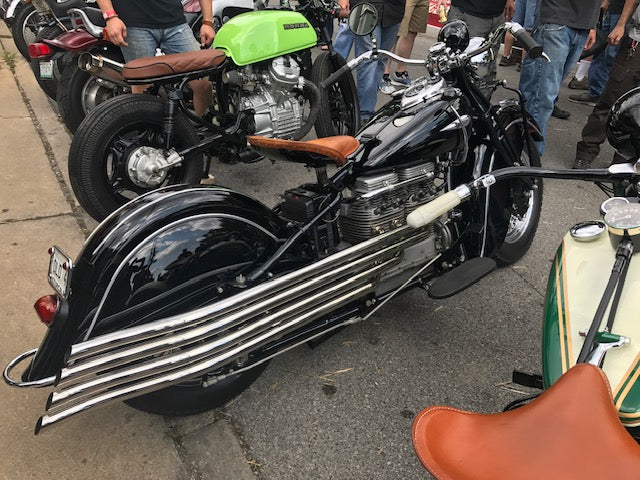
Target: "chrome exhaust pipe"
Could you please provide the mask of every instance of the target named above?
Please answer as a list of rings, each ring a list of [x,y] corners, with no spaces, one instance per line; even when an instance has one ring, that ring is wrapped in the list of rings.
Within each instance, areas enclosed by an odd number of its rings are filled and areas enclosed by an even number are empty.
[[[131,87],[122,76],[122,72],[124,67],[124,63],[117,62],[108,58],[88,52],[84,52],[79,55],[77,62],[80,69],[90,73],[94,76],[103,80],[114,83],[120,86],[127,87]]]
[[[377,287],[379,277],[402,262],[401,251],[426,239],[433,232],[402,227],[329,256],[322,260],[197,310],[94,338],[73,346],[68,361],[58,377],[57,390],[50,395],[45,414],[38,420],[36,431],[97,405],[134,397],[160,389],[223,367],[234,365],[238,358],[273,342],[342,306],[373,293]],[[226,375],[235,374],[244,367],[239,366]]]

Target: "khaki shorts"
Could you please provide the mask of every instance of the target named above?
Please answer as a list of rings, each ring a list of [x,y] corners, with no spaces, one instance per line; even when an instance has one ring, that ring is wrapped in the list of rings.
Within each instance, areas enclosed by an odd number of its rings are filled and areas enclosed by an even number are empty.
[[[422,33],[426,32],[429,12],[429,0],[407,0],[404,14],[398,34],[398,36],[406,36],[409,32],[416,33]]]

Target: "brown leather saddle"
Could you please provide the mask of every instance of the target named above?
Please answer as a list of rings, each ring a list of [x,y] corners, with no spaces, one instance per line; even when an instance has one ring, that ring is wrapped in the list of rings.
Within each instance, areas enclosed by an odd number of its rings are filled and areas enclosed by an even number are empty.
[[[479,414],[442,406],[424,409],[414,420],[412,435],[416,453],[427,470],[439,480],[525,480],[556,479],[569,480],[640,479],[640,447],[620,422],[613,400],[609,384],[602,370],[589,364],[577,364],[534,401],[517,409],[497,414]]]
[[[158,83],[170,83],[181,77],[197,78],[206,76],[220,66],[227,57],[223,51],[214,49],[205,49],[196,51],[141,58],[130,61],[124,65],[122,75],[125,80],[133,84]]]
[[[325,166],[331,161],[340,166],[344,165],[348,156],[355,152],[360,146],[360,142],[352,136],[334,136],[305,141],[299,141],[287,140],[257,136],[248,136],[247,139],[249,143],[256,151],[269,158],[307,164],[315,168]]]

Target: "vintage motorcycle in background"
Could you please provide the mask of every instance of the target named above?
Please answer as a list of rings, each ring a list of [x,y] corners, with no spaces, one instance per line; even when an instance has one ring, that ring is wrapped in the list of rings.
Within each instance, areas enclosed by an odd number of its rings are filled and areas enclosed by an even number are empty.
[[[261,153],[275,159],[304,164],[315,169],[318,181],[287,190],[273,211],[245,194],[221,187],[171,186],[141,196],[117,210],[98,226],[75,261],[55,247],[51,249],[49,280],[57,293],[39,299],[36,309],[49,329],[40,347],[16,357],[5,370],[5,380],[16,386],[56,386],[43,417],[38,422],[36,431],[92,407],[113,400],[125,400],[138,409],[169,415],[191,414],[220,406],[246,388],[273,357],[296,346],[324,338],[339,329],[370,317],[387,301],[409,288],[428,285],[431,293],[444,297],[453,295],[500,264],[515,262],[527,251],[536,228],[541,206],[541,183],[526,176],[499,182],[447,216],[416,230],[405,223],[406,215],[423,205],[443,197],[464,179],[467,183],[504,166],[539,164],[532,143],[537,130],[515,98],[492,105],[475,84],[476,73],[470,59],[493,46],[507,29],[527,43],[530,39],[518,24],[505,24],[485,43],[472,52],[462,53],[469,39],[460,28],[442,30],[441,42],[432,47],[425,62],[431,76],[418,80],[384,107],[356,137],[339,136],[303,141],[252,136],[249,141]],[[378,54],[409,62],[391,53],[375,49],[354,60],[354,65]],[[12,371],[27,358],[31,361],[20,379],[13,378]],[[351,14],[356,27],[362,12],[357,7]],[[326,169],[331,162],[339,167],[330,178]],[[540,54],[540,48],[533,44],[530,51]]]
[[[594,181],[610,196],[599,208],[603,219],[580,222],[572,227],[557,250],[548,279],[543,329],[542,356],[543,374],[539,377],[514,371],[514,382],[545,389],[544,393],[512,402],[502,414],[485,416],[446,407],[429,407],[417,416],[413,428],[414,447],[423,465],[437,477],[455,480],[504,478],[636,478],[640,464],[640,448],[637,444],[640,409],[638,370],[640,326],[637,321],[637,294],[640,283],[640,266],[637,255],[640,244],[640,142],[640,87],[622,96],[612,108],[608,123],[608,139],[619,154],[632,163],[614,164],[608,169],[575,170],[509,169],[498,171],[449,193],[415,212],[409,222],[418,227],[454,207],[472,190],[515,175]],[[481,447],[476,440],[480,437],[484,438]],[[558,451],[564,460],[558,461]]]
[[[123,76],[129,83],[150,84],[167,92],[163,99],[149,96],[122,96],[102,104],[81,123],[71,145],[69,155],[69,171],[74,192],[83,208],[95,219],[101,220],[117,208],[138,195],[162,186],[181,183],[198,183],[204,170],[203,151],[228,163],[255,160],[258,156],[248,148],[243,136],[248,130],[275,137],[301,139],[315,126],[317,135],[355,134],[359,125],[359,110],[355,85],[352,76],[337,80],[322,94],[315,85],[344,64],[344,60],[333,51],[324,26],[334,13],[333,8],[319,0],[301,3],[297,11],[285,9],[266,9],[235,16],[222,26],[216,35],[212,50],[187,55],[177,54],[136,60],[124,66],[95,55],[84,55],[81,63],[98,75],[100,68],[124,68]],[[182,90],[187,81],[208,75],[214,86],[214,107],[204,120],[192,115],[186,106]],[[330,45],[328,50],[311,62],[311,48],[318,44],[319,38]],[[332,102],[322,100],[331,91]],[[265,36],[272,38],[273,42],[264,42]]]

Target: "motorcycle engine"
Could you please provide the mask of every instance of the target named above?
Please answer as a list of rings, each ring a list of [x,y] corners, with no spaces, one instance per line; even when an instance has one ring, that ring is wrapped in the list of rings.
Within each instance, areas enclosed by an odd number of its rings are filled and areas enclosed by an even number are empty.
[[[350,243],[359,243],[399,227],[405,224],[407,215],[417,207],[433,199],[436,195],[436,186],[434,180],[434,161],[416,166],[401,168],[395,171],[369,176],[363,176],[356,179],[350,197],[346,199],[341,206],[339,221],[343,239]]]
[[[300,65],[290,56],[280,56],[268,62],[249,65],[225,74],[224,82],[239,87],[238,110],[253,109],[256,128],[255,135],[278,137],[288,137],[299,129],[303,122],[304,105],[300,83]]]

